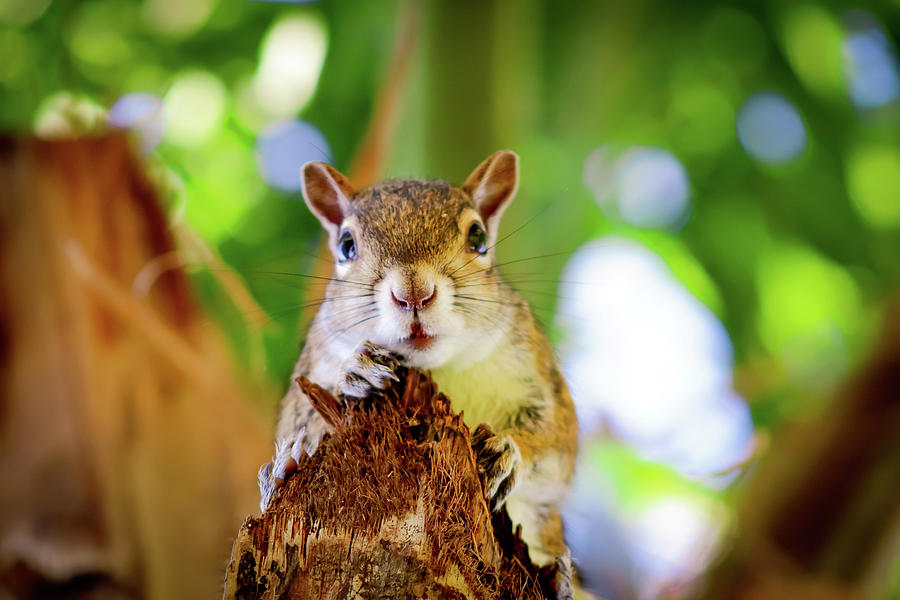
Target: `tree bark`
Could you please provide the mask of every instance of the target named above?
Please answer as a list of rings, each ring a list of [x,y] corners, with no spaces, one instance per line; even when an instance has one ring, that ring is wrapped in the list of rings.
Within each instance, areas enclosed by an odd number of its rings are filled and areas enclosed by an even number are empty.
[[[368,400],[339,399],[301,377],[300,384],[332,430],[312,456],[303,456],[295,471],[260,518],[247,518],[235,541],[225,583],[225,599],[450,598],[489,598],[534,599],[550,597],[556,568],[536,569],[529,559],[526,545],[513,533],[506,512],[490,514],[466,426],[428,376],[419,371],[401,371],[399,384]]]
[[[266,417],[252,410],[250,386],[238,380],[229,350],[195,300],[158,197],[123,135],[68,141],[0,139],[0,598],[103,598],[190,599],[216,597],[221,591],[221,572],[235,528],[258,500],[253,474],[271,451]]]

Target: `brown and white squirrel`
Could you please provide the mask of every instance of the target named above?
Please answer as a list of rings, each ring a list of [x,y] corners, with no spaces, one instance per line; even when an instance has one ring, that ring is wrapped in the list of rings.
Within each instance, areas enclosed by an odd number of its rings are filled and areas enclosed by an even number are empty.
[[[344,175],[325,163],[309,162],[302,167],[302,192],[308,206],[324,226],[336,264],[322,303],[313,321],[283,402],[277,431],[275,460],[260,468],[261,507],[264,511],[274,492],[291,473],[301,452],[314,452],[326,426],[294,380],[300,376],[347,396],[363,397],[374,388],[384,388],[398,364],[429,370],[438,386],[474,431],[472,439],[493,509],[505,505],[514,524],[519,524],[536,565],[557,561],[564,571],[571,572],[559,509],[572,477],[577,447],[577,424],[572,399],[547,341],[522,298],[503,282],[494,266],[494,250],[500,218],[518,190],[519,157],[511,151],[499,151],[480,164],[460,188],[442,181],[388,180],[358,191]]]

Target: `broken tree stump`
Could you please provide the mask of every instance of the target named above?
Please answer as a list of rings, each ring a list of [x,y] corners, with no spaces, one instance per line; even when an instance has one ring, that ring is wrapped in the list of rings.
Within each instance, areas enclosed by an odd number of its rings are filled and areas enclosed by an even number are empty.
[[[536,569],[529,559],[526,545],[513,533],[506,512],[490,514],[469,437],[469,429],[427,375],[415,370],[401,370],[397,384],[371,400],[339,399],[302,377],[300,384],[331,429],[312,456],[303,455],[294,474],[277,493],[262,517],[246,519],[235,541],[226,575],[224,598],[239,600],[261,599],[414,598],[488,598],[535,599],[552,597],[554,568]]]

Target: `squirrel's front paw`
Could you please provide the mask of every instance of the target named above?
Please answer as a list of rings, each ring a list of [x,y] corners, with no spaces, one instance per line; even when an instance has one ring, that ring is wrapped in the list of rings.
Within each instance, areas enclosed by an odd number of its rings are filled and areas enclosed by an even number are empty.
[[[362,398],[368,397],[374,390],[382,390],[387,388],[390,380],[399,381],[394,372],[400,365],[398,356],[382,347],[366,341],[360,347],[342,366],[342,372],[336,389],[341,395]]]
[[[479,471],[485,475],[486,487],[486,494],[492,510],[499,510],[515,487],[517,478],[518,470],[522,460],[518,446],[509,434],[495,435],[488,425],[480,424],[471,435],[471,443],[476,456]]]
[[[574,577],[574,569],[570,551],[567,547],[565,551],[555,562],[557,567],[555,584],[557,600],[573,600],[575,594]]]
[[[319,443],[307,435],[307,427],[303,426],[299,431],[295,440],[285,439],[276,443],[276,455],[274,460],[262,465],[258,473],[258,481],[261,497],[260,504],[261,512],[264,512],[275,493],[284,483],[296,469],[302,453],[311,454]]]

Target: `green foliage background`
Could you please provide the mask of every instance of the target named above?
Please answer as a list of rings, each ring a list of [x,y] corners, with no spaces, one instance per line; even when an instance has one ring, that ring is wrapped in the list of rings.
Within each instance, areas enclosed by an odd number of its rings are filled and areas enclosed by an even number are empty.
[[[894,46],[900,26],[900,3],[886,0],[850,5],[840,2],[602,2],[495,0],[425,3],[419,39],[385,176],[441,177],[459,183],[486,155],[499,148],[516,149],[522,160],[520,195],[504,219],[505,232],[522,227],[497,249],[501,261],[548,255],[509,270],[535,278],[522,292],[552,332],[557,277],[570,253],[586,241],[613,234],[635,240],[660,254],[678,279],[725,323],[736,350],[736,386],[749,402],[758,431],[813,413],[834,383],[863,356],[900,277],[900,109],[897,102],[869,112],[855,108],[848,95],[842,42],[848,9],[865,10],[878,19]],[[328,140],[335,166],[347,169],[365,131],[391,55],[399,14],[410,6],[399,2],[327,1],[298,5],[230,0],[205,0],[209,13],[191,30],[173,34],[148,25],[144,3],[133,0],[54,1],[30,21],[25,0],[4,0],[0,23],[0,130],[30,131],[52,95],[65,91],[107,109],[124,93],[140,91],[165,96],[174,80],[188,70],[212,74],[224,86],[224,116],[216,130],[200,144],[185,146],[164,138],[149,161],[172,183],[172,219],[193,228],[244,278],[263,312],[266,378],[284,383],[298,349],[300,308],[308,291],[303,280],[289,274],[310,272],[320,229],[297,195],[270,189],[258,173],[254,146],[263,123],[241,109],[240,89],[256,70],[265,33],[284,16],[303,14],[321,25],[327,36],[327,53],[314,95],[297,117],[317,126]],[[586,156],[599,147],[657,146],[669,150],[682,162],[690,179],[691,210],[682,227],[641,229],[600,211],[582,180]],[[799,109],[809,141],[800,158],[782,167],[761,164],[747,155],[736,136],[735,119],[742,102],[762,89],[780,92]],[[197,289],[233,339],[237,357],[251,365],[255,346],[250,317],[225,297],[213,270],[196,270]],[[171,2],[172,18],[177,20],[179,3]]]

